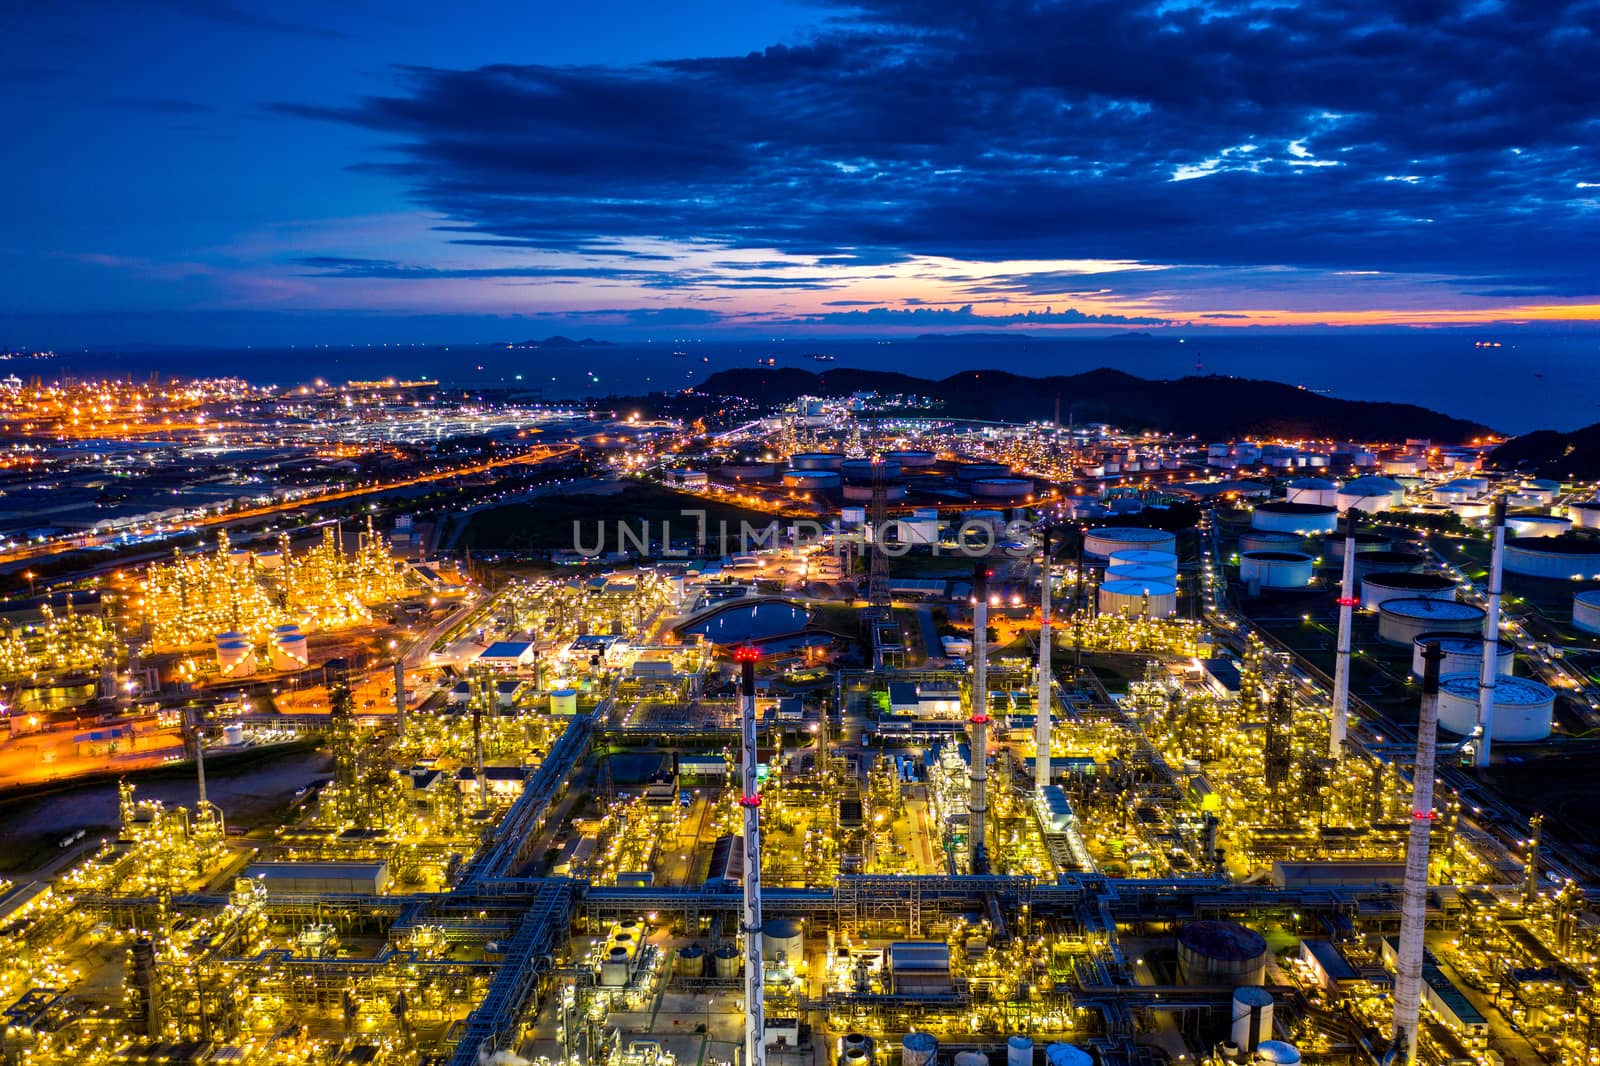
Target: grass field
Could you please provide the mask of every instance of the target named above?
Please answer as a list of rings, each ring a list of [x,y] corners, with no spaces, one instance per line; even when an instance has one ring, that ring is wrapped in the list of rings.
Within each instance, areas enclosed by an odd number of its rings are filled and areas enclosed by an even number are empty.
[[[772,516],[646,483],[629,483],[618,492],[545,497],[532,501],[505,504],[473,515],[459,542],[475,551],[514,550],[557,550],[574,548],[574,522],[581,530],[585,547],[593,546],[598,529],[604,531],[603,551],[617,550],[616,530],[619,520],[637,530],[641,520],[647,523],[652,538],[659,539],[665,526],[676,541],[695,537],[700,521],[692,512],[705,512],[708,538],[715,545],[720,523],[727,522],[731,543],[737,543],[741,521],[760,528],[775,520]]]

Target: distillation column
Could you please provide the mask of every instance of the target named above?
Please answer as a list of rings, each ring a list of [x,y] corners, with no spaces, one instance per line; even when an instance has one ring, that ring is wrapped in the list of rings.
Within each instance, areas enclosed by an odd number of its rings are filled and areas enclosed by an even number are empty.
[[[970,784],[969,809],[969,873],[980,874],[989,872],[985,837],[987,820],[987,730],[989,719],[987,713],[987,660],[988,564],[979,564],[974,575],[974,635],[973,644],[974,666],[971,699],[971,725],[969,778]]]
[[[200,711],[196,709],[190,711],[187,717],[194,743],[198,793],[196,810],[197,814],[208,805],[207,786],[205,772],[204,736],[200,718]]]
[[[764,1017],[764,974],[762,952],[762,923],[760,861],[759,795],[757,789],[757,743],[755,699],[755,666],[760,653],[753,647],[742,647],[734,655],[741,668],[741,795],[739,802],[743,813],[744,872],[743,883],[743,931],[745,950],[745,1013],[744,1066],[765,1066]]]
[[[1492,522],[1492,554],[1488,582],[1488,597],[1483,625],[1483,658],[1481,663],[1477,723],[1481,735],[1475,758],[1475,766],[1481,769],[1489,767],[1491,759],[1492,733],[1498,669],[1498,661],[1506,508],[1506,497],[1502,495],[1495,500]]]
[[[1440,663],[1444,654],[1438,644],[1430,644],[1424,651],[1424,671],[1413,782],[1412,820],[1406,853],[1400,934],[1397,951],[1392,1050],[1398,1050],[1408,1064],[1416,1063],[1424,949],[1424,933],[1431,828],[1436,817],[1433,806]]]
[[[1038,694],[1036,726],[1036,752],[1035,785],[1040,791],[1051,783],[1051,745],[1052,667],[1051,580],[1050,531],[1046,529],[1043,535],[1043,551],[1041,575],[1041,625],[1039,639]]]
[[[405,684],[405,664],[403,655],[394,662],[394,694],[395,728],[396,736],[403,736],[406,725],[406,712],[407,706]]]
[[[1336,761],[1341,758],[1348,727],[1352,641],[1353,609],[1357,602],[1354,580],[1354,559],[1356,551],[1356,508],[1348,510],[1341,589],[1337,602],[1339,608],[1337,644],[1332,716],[1328,756]]]

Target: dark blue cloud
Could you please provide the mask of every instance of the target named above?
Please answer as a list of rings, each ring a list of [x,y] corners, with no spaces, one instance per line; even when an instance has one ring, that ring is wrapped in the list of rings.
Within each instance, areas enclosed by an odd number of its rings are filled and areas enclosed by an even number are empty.
[[[499,65],[470,70],[407,68],[403,92],[342,105],[279,104],[277,110],[375,129],[390,138],[393,154],[364,166],[406,180],[420,203],[480,237],[563,251],[606,238],[646,237],[825,257],[824,265],[878,264],[926,254],[979,260],[1105,258],[1167,263],[1534,277],[1546,292],[1600,292],[1594,249],[1600,241],[1600,158],[1600,15],[1590,3],[1397,4],[1382,0],[1228,7],[1117,0],[1065,3],[870,0],[846,6],[808,41],[740,56],[696,58],[631,67]]]

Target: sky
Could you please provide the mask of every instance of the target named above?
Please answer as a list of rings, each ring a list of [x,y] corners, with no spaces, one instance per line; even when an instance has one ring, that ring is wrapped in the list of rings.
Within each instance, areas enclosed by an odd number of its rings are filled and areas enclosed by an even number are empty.
[[[1185,329],[1595,328],[1600,313],[1600,1],[1439,3],[1432,0],[975,2],[899,0],[829,3],[608,0],[562,3],[60,0],[0,6],[0,138],[0,348],[96,345],[488,340],[562,333],[605,337],[879,335],[990,329],[1037,333]]]

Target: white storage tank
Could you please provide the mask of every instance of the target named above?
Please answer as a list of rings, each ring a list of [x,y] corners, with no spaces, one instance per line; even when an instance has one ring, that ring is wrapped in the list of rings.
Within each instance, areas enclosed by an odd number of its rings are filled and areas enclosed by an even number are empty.
[[[1015,1035],[1007,1038],[1006,1057],[1007,1066],[1032,1066],[1033,1060],[1033,1041],[1029,1036]]]
[[[1032,479],[1005,477],[975,479],[969,484],[972,495],[977,498],[992,499],[1021,500],[1032,495],[1035,486]]]
[[[1355,549],[1358,556],[1371,552],[1388,550],[1390,546],[1390,539],[1382,533],[1368,530],[1358,530],[1355,534]],[[1329,557],[1342,564],[1347,537],[1342,530],[1326,538],[1326,549]]]
[[[1093,1066],[1093,1059],[1091,1055],[1074,1045],[1066,1043],[1051,1043],[1046,1050],[1046,1058],[1047,1066]]]
[[[1106,582],[1131,580],[1136,581],[1159,581],[1176,584],[1177,575],[1175,568],[1151,563],[1138,564],[1129,563],[1119,563],[1107,567],[1105,574]]]
[[[1325,534],[1334,531],[1338,523],[1338,513],[1334,507],[1318,504],[1283,501],[1275,501],[1256,505],[1252,513],[1251,524],[1254,529],[1297,533],[1307,535]]]
[[[816,471],[839,471],[846,458],[843,454],[835,452],[806,452],[793,454],[790,458],[790,465],[792,469]]]
[[[216,657],[219,670],[225,677],[245,677],[254,675],[256,667],[256,651],[253,643],[246,639],[219,642],[216,648]]]
[[[803,926],[799,920],[788,918],[771,918],[764,921],[762,927],[762,954],[765,961],[784,963],[792,967],[798,967],[804,964],[803,937]]]
[[[1540,514],[1514,514],[1506,517],[1507,537],[1532,538],[1551,538],[1561,536],[1571,528],[1572,523],[1569,518]]]
[[[1551,734],[1555,694],[1547,685],[1525,678],[1503,677],[1497,679],[1494,691],[1494,709],[1491,735],[1494,742],[1531,742],[1545,739]],[[1477,725],[1480,676],[1475,673],[1460,673],[1441,676],[1438,706],[1440,728],[1458,735],[1468,735]]]
[[[305,668],[309,663],[309,653],[307,639],[296,627],[293,633],[275,633],[270,643],[270,655],[273,670],[279,672],[292,672]]]
[[[577,691],[570,689],[563,689],[550,692],[550,713],[562,715],[575,715],[577,711]]]
[[[953,1066],[991,1066],[987,1053],[974,1050],[965,1050],[955,1054],[952,1061]]]
[[[231,722],[224,725],[223,729],[224,743],[229,746],[239,746],[245,743],[245,734],[243,724],[236,722]]]
[[[1544,479],[1533,479],[1523,483],[1519,494],[1537,500],[1540,506],[1548,506],[1554,503],[1561,491],[1560,483],[1552,480]]]
[[[1255,1050],[1255,1061],[1262,1066],[1299,1066],[1302,1058],[1298,1050],[1293,1044],[1277,1040],[1264,1040]]]
[[[1310,585],[1314,574],[1315,564],[1311,556],[1301,552],[1269,551],[1250,551],[1241,553],[1239,558],[1240,578],[1247,586],[1274,589],[1304,588]]]
[[[1534,577],[1569,580],[1600,580],[1600,539],[1568,535],[1563,537],[1507,539],[1503,565],[1506,572]]]
[[[1239,537],[1239,550],[1244,551],[1301,551],[1305,546],[1306,538],[1300,534],[1289,532],[1265,530],[1249,530],[1241,533]]]
[[[1403,487],[1397,482],[1387,477],[1373,476],[1357,478],[1344,484],[1338,492],[1336,505],[1341,511],[1356,510],[1373,513],[1395,509],[1403,505],[1405,493]]]
[[[737,977],[741,968],[741,954],[738,948],[731,944],[726,943],[718,948],[713,958],[713,970],[717,978],[724,980]]]
[[[1438,646],[1443,654],[1439,668],[1440,675],[1471,672],[1476,677],[1481,669],[1483,642],[1481,637],[1455,633],[1428,633],[1420,636],[1414,641],[1412,661],[1412,674],[1420,678],[1424,671],[1424,653],[1429,645]],[[1496,666],[1497,676],[1511,676],[1514,672],[1514,644],[1501,638],[1497,643]]]
[[[1442,632],[1477,634],[1482,632],[1484,612],[1481,608],[1452,600],[1439,600],[1420,598],[1387,599],[1378,609],[1379,619],[1378,636],[1388,643],[1410,646],[1423,634]]]
[[[892,451],[885,454],[884,458],[899,463],[902,469],[923,468],[933,466],[937,461],[936,453],[929,450],[913,450]]]
[[[1572,621],[1575,628],[1590,633],[1600,635],[1600,589],[1593,589],[1576,593],[1573,598]]]
[[[1166,550],[1136,549],[1123,549],[1111,553],[1108,557],[1108,566],[1127,565],[1141,565],[1145,564],[1177,568],[1177,557],[1173,552]]]
[[[1273,1027],[1273,997],[1271,992],[1261,986],[1244,986],[1235,990],[1232,1001],[1230,1039],[1244,1051],[1252,1051],[1264,1041],[1272,1039]]]
[[[1593,500],[1568,505],[1567,512],[1573,528],[1586,529],[1600,529],[1600,500]]]
[[[1129,527],[1105,527],[1089,530],[1085,536],[1084,550],[1086,555],[1099,559],[1106,559],[1116,552],[1127,550],[1161,550],[1176,554],[1176,534],[1156,529]]]
[[[1289,482],[1286,486],[1285,496],[1286,502],[1308,504],[1326,507],[1336,506],[1337,498],[1337,486],[1335,482],[1324,478],[1314,477],[1306,477]]]
[[[1112,581],[1101,585],[1098,594],[1099,613],[1133,617],[1145,616],[1159,618],[1170,616],[1177,611],[1177,593],[1175,584],[1162,581]]]
[[[1367,610],[1376,610],[1384,603],[1392,599],[1417,598],[1435,600],[1454,600],[1456,596],[1456,583],[1441,574],[1402,572],[1372,573],[1362,578],[1360,587],[1361,607]]]
[[[932,1034],[923,1032],[910,1032],[902,1040],[902,1059],[901,1066],[935,1066],[937,1057],[938,1041]]]

